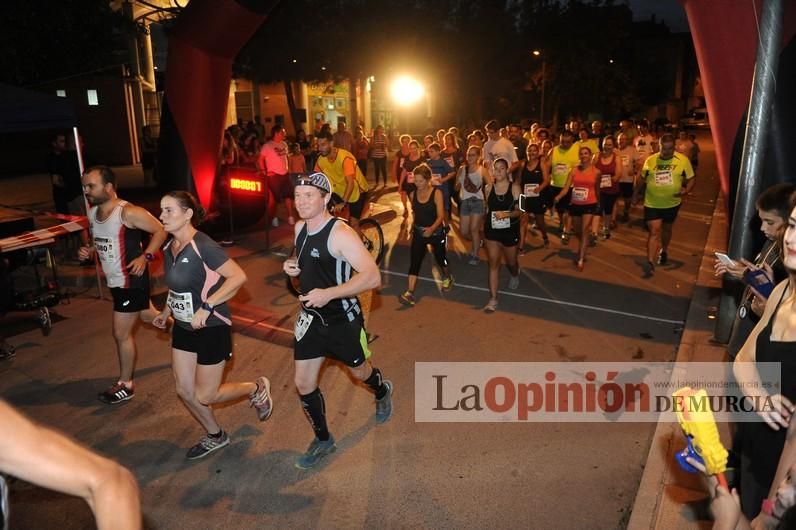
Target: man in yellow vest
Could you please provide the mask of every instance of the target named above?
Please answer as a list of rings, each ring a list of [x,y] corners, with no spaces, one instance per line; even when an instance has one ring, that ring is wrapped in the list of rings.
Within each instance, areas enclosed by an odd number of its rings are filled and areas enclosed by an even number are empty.
[[[323,172],[329,179],[332,185],[332,197],[335,212],[341,212],[347,205],[351,227],[357,229],[359,220],[366,214],[368,183],[356,163],[356,158],[351,152],[333,146],[333,136],[327,132],[323,132],[317,135],[318,148],[320,155],[313,170]]]

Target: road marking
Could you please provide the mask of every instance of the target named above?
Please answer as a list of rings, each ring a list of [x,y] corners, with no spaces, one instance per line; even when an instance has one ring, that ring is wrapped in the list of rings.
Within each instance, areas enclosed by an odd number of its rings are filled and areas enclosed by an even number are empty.
[[[233,320],[238,320],[248,322],[250,327],[252,326],[256,327],[259,326],[289,334],[293,335],[293,330],[292,330],[269,324],[261,320],[255,320],[240,316],[237,315],[233,316]]]
[[[529,295],[508,291],[498,290],[499,294],[560,305],[608,313],[669,324],[684,325],[684,320],[674,320],[651,316],[637,314],[606,308],[584,304],[581,304],[548,298]],[[456,282],[454,286],[478,291],[489,292],[488,288],[464,284]],[[381,272],[388,275],[403,277],[408,277],[408,274],[390,271],[382,269]],[[428,277],[418,276],[420,280],[437,283],[437,280]]]

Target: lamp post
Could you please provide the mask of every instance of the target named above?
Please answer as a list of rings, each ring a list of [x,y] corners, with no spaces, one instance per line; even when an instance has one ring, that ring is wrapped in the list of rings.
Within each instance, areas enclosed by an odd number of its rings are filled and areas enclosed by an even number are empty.
[[[544,105],[545,83],[545,68],[546,64],[545,59],[540,50],[533,50],[532,53],[535,57],[542,57],[541,85],[541,92],[540,113],[540,117],[539,122],[543,127],[544,121],[543,117],[544,115]]]

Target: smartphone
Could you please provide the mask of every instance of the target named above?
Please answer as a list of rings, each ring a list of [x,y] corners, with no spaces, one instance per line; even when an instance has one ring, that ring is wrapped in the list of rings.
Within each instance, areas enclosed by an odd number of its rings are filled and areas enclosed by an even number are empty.
[[[768,277],[764,270],[759,269],[757,270],[747,270],[744,274],[744,278],[746,282],[762,295],[767,298],[769,297],[775,286],[773,282]]]
[[[719,261],[723,264],[728,267],[737,267],[737,263],[733,260],[727,255],[723,253],[718,252],[714,252],[714,254]]]

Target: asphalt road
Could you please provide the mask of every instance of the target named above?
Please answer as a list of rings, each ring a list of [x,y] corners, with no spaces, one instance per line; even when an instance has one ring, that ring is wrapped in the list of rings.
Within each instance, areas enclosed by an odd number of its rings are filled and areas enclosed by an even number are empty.
[[[704,136],[698,184],[677,218],[669,265],[660,267],[653,278],[643,278],[645,233],[638,222],[620,226],[612,238],[591,249],[584,273],[573,267],[575,243],[563,248],[554,234],[547,250],[537,236],[529,239],[537,248],[521,259],[522,276],[519,290],[507,291],[508,272],[501,272],[500,310],[491,316],[480,311],[487,300],[487,263],[469,267],[464,244],[454,236],[449,259],[457,284],[449,294],[440,292],[430,255],[424,263],[414,309],[401,306],[396,297],[405,289],[409,255],[399,198],[393,191],[380,196],[376,217],[383,223],[389,246],[383,265],[383,289],[367,297],[373,363],[395,384],[395,416],[385,425],[375,425],[372,395],[352,382],[340,365],[328,362],[322,380],[330,426],[340,450],[311,472],[294,469],[293,460],[313,438],[292,384],[292,321],[297,302],[285,289],[280,265],[290,243],[287,226],[274,231],[272,251],[263,251],[264,234],[251,232],[231,252],[248,273],[249,282],[235,300],[235,355],[228,372],[229,380],[251,380],[262,373],[272,379],[276,406],[273,417],[261,425],[244,402],[221,407],[217,416],[233,438],[231,446],[200,462],[186,462],[184,454],[203,434],[174,393],[168,336],[145,327],[139,328],[136,398],[119,406],[102,405],[94,397],[116,377],[117,363],[110,331],[110,302],[96,299],[91,289],[56,309],[61,319],[47,338],[34,329],[10,338],[19,351],[15,360],[0,362],[0,395],[37,420],[58,429],[129,467],[139,479],[147,528],[406,528],[622,528],[627,522],[655,424],[576,423],[416,423],[414,416],[414,363],[426,361],[664,361],[673,359],[691,297],[719,184],[709,136]],[[11,485],[12,528],[87,528],[93,523],[85,503],[17,481]],[[26,316],[12,313],[4,327]],[[5,195],[10,182],[0,182],[0,194]]]

